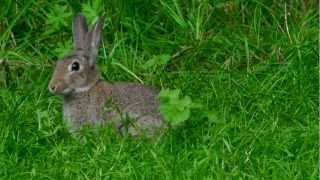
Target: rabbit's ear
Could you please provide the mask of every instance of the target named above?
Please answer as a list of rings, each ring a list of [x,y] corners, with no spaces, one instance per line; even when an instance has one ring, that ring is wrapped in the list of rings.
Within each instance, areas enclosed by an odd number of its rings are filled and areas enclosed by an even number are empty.
[[[103,25],[103,19],[101,18],[99,18],[93,26],[91,30],[87,35],[86,40],[87,49],[89,54],[89,64],[91,65],[95,65],[96,59],[98,52],[101,39],[102,35]]]
[[[72,28],[73,34],[73,45],[75,50],[82,49],[86,48],[85,47],[85,39],[88,29],[85,16],[83,14],[79,13],[73,20],[73,30]]]

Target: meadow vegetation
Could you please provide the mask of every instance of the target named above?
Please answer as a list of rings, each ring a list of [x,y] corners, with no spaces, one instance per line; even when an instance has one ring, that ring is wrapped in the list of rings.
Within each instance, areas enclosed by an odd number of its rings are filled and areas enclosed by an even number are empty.
[[[318,125],[318,98],[319,90],[318,39],[319,31],[317,2],[304,0],[279,1],[275,0],[139,0],[127,1],[123,0],[69,1],[21,0],[23,1],[3,0],[0,7],[0,57],[1,61],[0,72],[0,179],[101,179],[106,177],[116,179],[297,179],[317,179],[319,166]],[[142,83],[163,89],[161,97],[170,98],[162,108],[167,117],[173,119],[176,127],[168,130],[163,136],[152,139],[133,139],[129,137],[120,137],[110,128],[100,128],[98,137],[86,126],[81,133],[82,141],[70,135],[62,117],[62,102],[60,98],[49,93],[47,86],[56,61],[70,50],[72,45],[71,32],[72,17],[80,11],[86,15],[91,23],[99,16],[105,16],[105,23],[103,41],[99,53],[98,62],[103,79],[111,82],[124,81]]]

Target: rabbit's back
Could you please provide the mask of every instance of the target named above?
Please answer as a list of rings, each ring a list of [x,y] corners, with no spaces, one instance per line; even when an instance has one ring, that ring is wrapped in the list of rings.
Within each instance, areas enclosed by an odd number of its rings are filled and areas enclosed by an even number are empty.
[[[138,84],[130,83],[119,82],[119,83],[114,84],[114,89],[115,93],[113,96],[122,110],[139,113],[142,114],[154,114],[158,112],[158,103],[157,98],[158,90],[152,87],[150,87]]]
[[[112,85],[112,99],[116,106],[118,107],[122,114],[129,116],[129,118],[134,120],[137,126],[142,129],[147,131],[148,134],[153,133],[159,128],[164,125],[162,116],[159,111],[159,103],[157,97],[159,91],[155,88],[146,86],[139,84],[123,82],[119,82]],[[135,135],[137,132],[131,128],[129,130],[131,134]],[[105,86],[110,88],[110,84]],[[105,89],[111,89],[107,88]]]

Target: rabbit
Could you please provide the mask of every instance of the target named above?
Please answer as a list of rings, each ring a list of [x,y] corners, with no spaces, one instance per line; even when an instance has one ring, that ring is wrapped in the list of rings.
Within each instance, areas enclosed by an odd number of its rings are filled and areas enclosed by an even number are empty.
[[[166,126],[163,117],[158,110],[159,104],[157,97],[159,91],[155,88],[139,84],[123,82],[112,83],[105,81],[100,78],[99,71],[96,62],[98,51],[103,29],[103,20],[99,17],[89,32],[85,16],[80,13],[74,17],[72,26],[73,42],[73,51],[57,62],[51,79],[49,83],[49,91],[56,95],[61,95],[63,98],[63,110],[64,118],[68,121],[71,126],[70,132],[78,132],[83,124],[95,124],[112,123],[116,129],[122,133],[125,132],[133,136],[139,136],[143,133],[147,136],[153,136]]]

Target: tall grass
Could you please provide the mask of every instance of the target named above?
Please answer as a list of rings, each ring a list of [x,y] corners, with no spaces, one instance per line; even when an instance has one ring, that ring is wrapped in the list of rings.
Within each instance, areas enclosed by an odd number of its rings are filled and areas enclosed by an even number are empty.
[[[244,1],[176,0],[136,0],[132,1],[114,0],[88,2],[88,1],[33,0],[23,1],[3,0],[0,7],[0,59],[5,60],[7,65],[0,65],[0,176],[4,179],[20,179],[24,178],[45,179],[99,179],[106,178],[125,179],[261,179],[316,179],[318,175],[318,93],[318,50],[317,46],[319,26],[317,20],[318,14],[316,2],[299,0],[285,1],[255,0]],[[203,108],[192,111],[190,118],[175,129],[169,129],[164,136],[153,139],[134,140],[128,137],[119,138],[111,128],[102,128],[98,137],[87,128],[83,129],[81,142],[71,136],[62,118],[61,99],[48,93],[47,86],[54,62],[71,49],[71,21],[73,16],[81,10],[92,23],[98,15],[105,16],[105,23],[103,44],[100,50],[98,61],[103,79],[110,81],[132,81],[156,86],[160,88],[181,89],[182,94],[191,97],[193,102],[201,104]],[[160,60],[168,56],[170,60]]]

